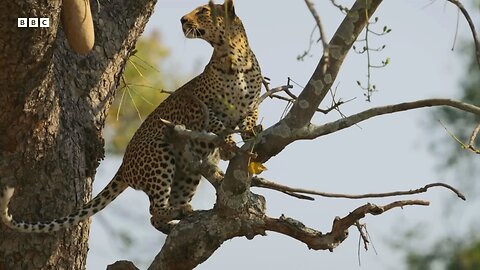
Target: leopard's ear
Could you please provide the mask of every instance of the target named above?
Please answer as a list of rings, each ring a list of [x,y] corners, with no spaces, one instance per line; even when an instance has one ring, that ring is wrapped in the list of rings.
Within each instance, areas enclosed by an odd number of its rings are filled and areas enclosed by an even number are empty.
[[[227,14],[232,15],[230,16],[235,16],[235,10],[233,0],[225,0],[224,4]]]

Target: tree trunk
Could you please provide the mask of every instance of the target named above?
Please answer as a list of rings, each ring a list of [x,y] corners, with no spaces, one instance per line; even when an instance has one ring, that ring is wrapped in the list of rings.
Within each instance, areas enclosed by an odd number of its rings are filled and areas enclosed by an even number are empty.
[[[7,185],[15,187],[15,194],[10,205],[10,210],[17,218],[29,221],[48,220],[67,214],[90,199],[92,183],[99,160],[103,157],[103,141],[102,134],[106,113],[113,97],[126,61],[153,10],[155,1],[100,1],[100,8],[93,0],[91,4],[95,27],[95,46],[87,56],[77,55],[69,48],[60,24],[61,1],[0,1],[0,108],[0,187]],[[88,247],[89,223],[52,234],[33,234],[17,233],[0,224],[0,270],[31,269],[84,269]],[[50,28],[17,28],[17,17],[46,17],[50,19]]]

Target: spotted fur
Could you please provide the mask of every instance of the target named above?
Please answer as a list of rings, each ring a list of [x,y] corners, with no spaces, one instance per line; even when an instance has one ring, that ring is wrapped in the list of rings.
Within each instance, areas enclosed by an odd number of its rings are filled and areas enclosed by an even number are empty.
[[[183,125],[192,130],[213,132],[218,134],[226,129],[240,128],[247,131],[242,134],[244,140],[249,138],[257,120],[256,100],[259,96],[262,80],[261,72],[254,54],[250,49],[244,28],[241,21],[235,14],[232,0],[226,0],[223,5],[201,6],[181,18],[182,28],[187,38],[200,38],[210,43],[214,49],[211,59],[202,73],[175,91],[151,113],[136,132],[126,149],[122,164],[113,179],[96,197],[79,209],[67,216],[52,221],[31,223],[16,221],[8,212],[8,204],[13,194],[13,188],[5,188],[0,196],[0,204],[3,223],[11,228],[26,232],[50,232],[75,225],[100,211],[128,187],[144,191],[150,199],[151,224],[157,229],[167,233],[174,224],[172,220],[180,219],[192,211],[190,203],[201,177],[199,174],[190,169],[193,162],[216,161],[218,156],[214,145],[197,139],[188,141],[182,144],[173,142],[166,137],[167,127],[159,120],[164,119],[178,125]],[[234,143],[229,136],[226,141]]]

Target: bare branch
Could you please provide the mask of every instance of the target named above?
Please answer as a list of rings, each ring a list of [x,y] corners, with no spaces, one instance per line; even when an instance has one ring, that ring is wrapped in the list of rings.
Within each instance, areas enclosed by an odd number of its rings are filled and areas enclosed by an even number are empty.
[[[346,14],[349,10],[347,7],[343,6],[344,5],[337,4],[335,0],[330,0],[333,6],[334,6]]]
[[[314,7],[314,4],[310,1],[312,0],[305,0],[305,2],[308,8],[315,20],[318,30],[319,28],[320,40],[322,41],[322,45],[324,50],[323,56],[328,57],[328,51],[329,51],[328,47],[327,38],[325,33],[324,28],[321,22],[320,15],[319,17],[318,13]],[[325,63],[328,65],[328,62]]]
[[[359,223],[361,222],[357,220],[355,223],[355,225],[360,235],[359,242],[360,244],[360,240],[362,240],[364,244],[364,249],[367,250],[368,250],[368,245],[370,242],[367,234],[366,225],[365,223]],[[360,264],[360,255],[358,252],[359,260],[359,266]],[[360,251],[360,248],[359,249]]]
[[[285,121],[281,121],[272,127],[265,130],[259,134],[258,142],[255,147],[255,151],[258,156],[256,161],[264,163],[273,156],[279,153],[288,145],[296,140],[309,139],[314,139],[349,127],[371,118],[382,115],[426,107],[443,106],[451,107],[475,114],[480,116],[480,107],[466,103],[449,99],[426,99],[412,102],[408,102],[380,107],[375,107],[353,115],[328,123],[319,126],[311,124],[298,128],[293,128]]]
[[[477,154],[480,154],[480,149],[477,149],[475,146],[475,140],[478,134],[480,124],[474,129],[471,136],[470,135],[469,143],[467,144],[465,143],[448,129],[441,121],[439,121],[440,123],[448,134],[464,149],[470,150],[471,151]]]
[[[299,194],[304,194],[315,195],[323,197],[334,198],[359,199],[372,198],[380,198],[398,196],[419,194],[420,193],[425,193],[429,188],[436,187],[443,187],[448,189],[455,193],[457,196],[463,200],[467,200],[461,192],[455,188],[447,184],[443,183],[432,183],[420,188],[412,190],[404,191],[400,191],[381,193],[355,194],[349,194],[331,193],[299,188],[294,188],[276,183],[259,177],[252,177],[252,186],[253,186],[275,190],[282,192],[289,192]]]
[[[313,139],[328,134],[332,133],[359,123],[366,120],[377,116],[426,107],[442,106],[446,106],[455,108],[478,115],[480,115],[480,107],[470,104],[449,99],[426,99],[412,102],[408,102],[380,107],[375,107],[353,115],[319,126],[311,125],[299,130],[294,137],[297,139]]]
[[[480,130],[480,124],[478,124],[475,128],[470,137],[469,141],[469,145],[472,146],[475,144],[475,141],[478,134]]]
[[[316,200],[312,197],[297,193],[288,191],[280,191],[283,193],[290,196],[300,199],[313,201]]]
[[[402,207],[409,205],[413,205],[428,206],[430,202],[421,200],[406,200],[402,201],[396,201],[384,206],[379,206],[369,203],[357,208],[349,214],[343,218],[336,218],[333,223],[331,231],[325,234],[307,227],[299,221],[283,216],[277,219],[268,217],[264,217],[265,226],[265,230],[275,231],[285,235],[287,235],[304,243],[311,249],[318,250],[329,250],[331,251],[343,242],[348,236],[348,229],[357,223],[360,219],[364,218],[366,214],[379,215],[391,209],[398,207],[404,208]]]
[[[294,87],[290,84],[290,77],[288,83],[288,84],[283,86],[277,87],[270,90],[267,86],[267,92],[261,96],[258,102],[257,103],[259,104],[264,101],[264,99],[268,97],[273,98],[275,98],[292,103],[296,101],[299,98],[289,90]],[[320,112],[324,114],[327,114],[333,110],[338,110],[340,106],[346,103],[354,99],[352,99],[345,101],[339,100],[335,100],[335,94],[332,94],[332,105],[329,107],[325,109],[318,108],[317,107],[316,112]],[[280,92],[284,92],[290,97],[286,97],[275,94]]]
[[[293,87],[292,85],[284,85],[271,89],[267,89],[266,93],[263,94],[257,101],[257,106],[263,102],[267,97],[273,97],[275,93],[282,92],[284,92],[289,89]]]
[[[474,41],[476,54],[476,57],[478,65],[480,66],[480,43],[478,35],[476,31],[475,26],[471,17],[466,9],[463,5],[459,0],[447,0],[458,7],[464,16],[468,23],[471,30]]]
[[[477,149],[475,146],[475,141],[477,137],[479,132],[480,132],[480,122],[475,128],[472,133],[469,140],[468,148],[474,152],[478,154],[480,154],[480,149]]]
[[[347,102],[348,102],[351,100],[347,101],[337,100],[339,101],[333,100],[333,104],[328,108],[326,109],[322,109],[318,108],[317,111],[323,113],[323,114],[327,114],[333,110],[339,110],[339,107]]]

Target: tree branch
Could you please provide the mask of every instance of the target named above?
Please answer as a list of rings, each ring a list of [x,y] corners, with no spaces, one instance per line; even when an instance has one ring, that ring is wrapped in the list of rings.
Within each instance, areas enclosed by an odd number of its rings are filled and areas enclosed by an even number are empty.
[[[321,136],[332,133],[359,123],[366,120],[377,116],[426,107],[442,106],[446,106],[455,108],[478,115],[480,115],[480,107],[470,104],[449,99],[426,99],[412,102],[408,102],[380,107],[372,108],[356,114],[320,126],[310,125],[297,131],[293,137],[296,139],[314,139]]]
[[[475,141],[477,137],[479,132],[480,132],[480,122],[475,128],[472,133],[469,140],[469,146],[472,150],[476,150],[479,151],[474,147],[475,145]]]
[[[371,198],[380,198],[397,196],[410,195],[418,194],[427,192],[429,188],[436,187],[442,187],[450,190],[463,200],[467,200],[461,192],[455,188],[447,184],[443,183],[432,183],[424,186],[424,187],[412,190],[404,191],[399,191],[380,193],[356,194],[349,194],[333,193],[323,192],[312,190],[300,188],[295,188],[283,185],[258,177],[252,177],[252,186],[270,189],[275,190],[286,193],[292,196],[294,196],[288,193],[296,194],[297,196],[302,194],[315,195],[323,197],[332,198],[360,199]]]
[[[468,144],[463,142],[463,141],[454,134],[440,121],[439,120],[440,123],[448,134],[464,149],[466,149],[471,151],[477,154],[480,154],[480,149],[475,148],[475,143],[476,137],[477,137],[480,130],[480,124],[477,125],[472,132],[472,133],[469,139]]]
[[[333,6],[339,9],[340,11],[345,13],[348,12],[348,8],[342,5],[338,4],[337,4],[335,0],[330,0]]]
[[[314,139],[349,127],[371,118],[382,115],[421,108],[439,106],[446,106],[458,109],[478,115],[480,115],[480,107],[471,104],[449,99],[427,99],[379,107],[372,108],[356,114],[328,123],[319,126],[310,124],[302,128],[292,129],[282,121],[260,133],[258,139],[259,143],[254,147],[258,156],[256,161],[261,162],[266,162],[270,157],[274,156],[284,149],[289,144],[297,140],[310,139]]]
[[[266,94],[265,92],[257,101],[257,106],[263,102],[267,97],[273,97],[275,93],[282,92],[283,92],[293,87],[292,85],[285,85],[270,89],[267,88]]]
[[[464,16],[471,30],[475,46],[476,57],[478,65],[480,66],[480,42],[476,31],[475,26],[471,17],[466,9],[463,5],[459,0],[448,0],[448,1],[457,6]]]
[[[428,206],[430,202],[421,200],[408,200],[396,201],[383,206],[368,203],[355,209],[343,218],[336,217],[333,222],[331,231],[325,234],[308,227],[296,220],[282,216],[278,219],[265,216],[265,202],[263,197],[253,194],[247,211],[235,216],[229,215],[216,208],[206,211],[196,211],[191,215],[185,218],[175,227],[167,238],[164,247],[147,270],[183,270],[192,269],[210,257],[213,253],[224,242],[235,237],[244,236],[248,239],[252,239],[257,235],[265,236],[267,230],[277,232],[289,236],[306,244],[310,249],[331,251],[342,243],[348,236],[348,229],[352,226],[356,226],[360,220],[368,214],[379,215],[394,208],[410,205]]]
[[[475,145],[475,141],[480,131],[480,124],[478,124],[474,129],[470,137],[468,147],[467,145],[467,149],[468,149],[477,154],[480,154],[480,149],[476,148]]]
[[[329,52],[329,47],[323,25],[321,22],[320,16],[314,7],[314,4],[310,1],[312,0],[305,0],[305,2],[314,19],[316,23],[317,28],[319,29],[320,39],[321,40],[324,51],[323,56],[327,58],[328,58]],[[328,62],[325,63],[328,65]]]
[[[283,216],[277,219],[268,217],[264,217],[265,226],[265,230],[274,231],[289,236],[306,244],[309,249],[320,250],[329,250],[331,251],[343,242],[348,236],[348,229],[357,223],[360,219],[364,218],[366,214],[379,215],[391,209],[398,207],[404,208],[402,207],[409,205],[415,205],[428,206],[430,202],[421,200],[406,200],[402,201],[397,201],[383,206],[379,206],[369,203],[357,208],[349,214],[343,218],[335,218],[331,231],[325,234],[313,229],[307,227],[299,221]]]
[[[266,93],[262,95],[257,103],[258,104],[260,104],[266,97],[275,98],[292,103],[293,103],[299,98],[289,90],[294,86],[288,84],[287,85],[278,87],[271,89],[267,88],[267,89]],[[335,100],[335,94],[332,94],[332,105],[329,107],[325,109],[318,108],[317,107],[316,112],[320,112],[324,114],[327,114],[333,110],[339,110],[339,107],[344,104],[354,99],[352,99],[345,101],[339,100]],[[290,97],[286,97],[275,94],[280,92],[284,92]]]
[[[265,202],[264,197],[250,193],[245,204],[245,211],[239,212],[232,214],[229,209],[216,205],[213,210],[203,211],[196,211],[187,217],[181,220],[168,236],[164,245],[161,251],[156,257],[148,270],[188,270],[192,269],[209,258],[222,243],[235,237],[240,237],[244,236],[251,240],[256,235],[265,235],[263,218],[265,214]]]

